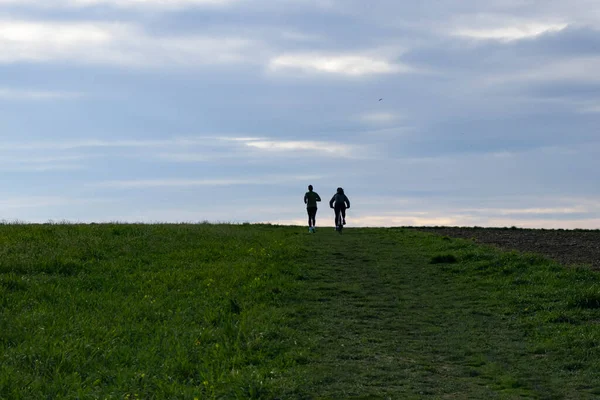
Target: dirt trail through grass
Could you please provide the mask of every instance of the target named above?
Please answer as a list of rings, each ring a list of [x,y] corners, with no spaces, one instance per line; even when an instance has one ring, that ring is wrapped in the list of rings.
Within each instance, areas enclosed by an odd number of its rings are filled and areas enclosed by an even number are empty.
[[[426,395],[435,398],[517,398],[521,396],[544,398],[564,398],[554,390],[562,384],[544,372],[547,366],[535,361],[539,356],[530,351],[524,334],[504,312],[505,304],[495,296],[489,296],[488,289],[494,283],[483,279],[472,281],[461,279],[439,264],[430,264],[432,250],[449,248],[444,242],[416,232],[368,231],[350,230],[342,236],[325,232],[310,237],[313,256],[307,270],[303,328],[315,355],[309,367],[304,390],[309,398],[421,398]]]

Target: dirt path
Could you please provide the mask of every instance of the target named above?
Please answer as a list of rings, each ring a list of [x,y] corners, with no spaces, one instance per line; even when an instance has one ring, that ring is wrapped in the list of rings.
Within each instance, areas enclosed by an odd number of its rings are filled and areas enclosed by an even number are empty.
[[[531,391],[534,383],[538,385],[537,370],[529,369],[530,361],[521,365],[525,352],[522,332],[507,324],[500,309],[503,305],[488,298],[489,287],[471,280],[463,280],[454,275],[441,273],[439,268],[429,263],[432,254],[443,249],[447,242],[412,231],[397,232],[350,230],[342,235],[323,231],[309,237],[312,261],[307,268],[302,299],[305,335],[311,342],[310,376],[306,379],[310,399],[365,398],[391,399],[404,398],[498,398],[498,391],[517,396]],[[513,365],[509,372],[505,365]]]

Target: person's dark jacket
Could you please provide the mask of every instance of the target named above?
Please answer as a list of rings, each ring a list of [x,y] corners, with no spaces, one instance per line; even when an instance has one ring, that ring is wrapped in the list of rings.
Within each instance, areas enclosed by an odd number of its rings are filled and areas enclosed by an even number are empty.
[[[329,204],[331,208],[338,207],[350,208],[350,202],[347,196],[343,193],[336,193],[331,199],[329,203]]]
[[[307,208],[317,208],[317,202],[320,202],[321,200],[320,196],[315,192],[313,191],[307,191],[304,197],[304,202],[307,206]]]

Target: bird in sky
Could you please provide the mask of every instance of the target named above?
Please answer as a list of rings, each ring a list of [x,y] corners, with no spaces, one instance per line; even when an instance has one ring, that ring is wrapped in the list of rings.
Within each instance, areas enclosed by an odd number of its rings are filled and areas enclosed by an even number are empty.
[[[380,98],[379,101],[382,101],[383,99],[384,98]]]

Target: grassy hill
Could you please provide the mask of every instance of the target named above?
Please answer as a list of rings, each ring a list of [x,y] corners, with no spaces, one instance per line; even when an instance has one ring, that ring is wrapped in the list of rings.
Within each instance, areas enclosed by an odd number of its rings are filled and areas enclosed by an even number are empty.
[[[536,255],[501,252],[466,240],[436,236],[408,229],[347,229],[342,236],[327,227],[310,236],[304,228],[261,225],[0,225],[0,399],[268,399],[423,398],[600,398],[600,275],[585,268],[567,268]]]

